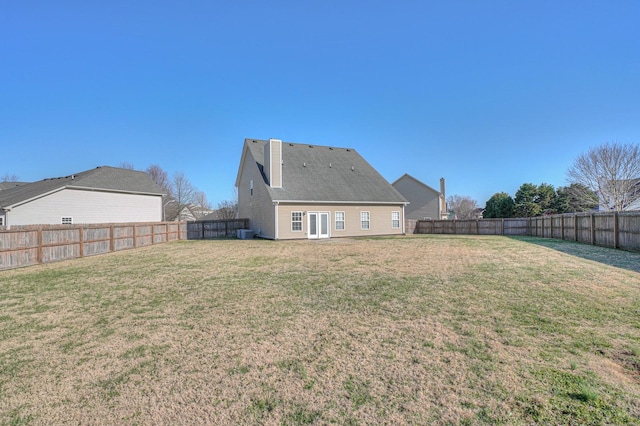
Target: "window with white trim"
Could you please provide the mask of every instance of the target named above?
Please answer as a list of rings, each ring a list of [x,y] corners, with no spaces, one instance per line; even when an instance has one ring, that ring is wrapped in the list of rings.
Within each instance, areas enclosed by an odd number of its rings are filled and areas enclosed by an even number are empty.
[[[303,227],[302,226],[302,218],[303,214],[302,211],[295,211],[291,213],[291,231],[294,232],[298,232],[302,231]]]
[[[4,226],[4,216],[0,216],[0,226]]]
[[[345,212],[343,211],[336,211],[335,214],[335,221],[334,219],[335,225],[335,229],[338,230],[344,230],[345,228]]]
[[[72,217],[63,217],[61,218],[61,222],[64,226],[64,224],[73,224],[73,220]]]
[[[398,211],[392,211],[392,228],[397,229],[401,228],[400,227],[400,212]]]
[[[361,219],[361,228],[362,230],[366,230],[370,229],[370,212],[368,211],[363,211],[360,213]]]

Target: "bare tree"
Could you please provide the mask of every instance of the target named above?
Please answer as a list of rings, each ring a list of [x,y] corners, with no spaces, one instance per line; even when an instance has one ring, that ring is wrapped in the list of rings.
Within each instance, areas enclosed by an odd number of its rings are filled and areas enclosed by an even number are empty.
[[[209,202],[205,193],[201,191],[196,191],[194,195],[194,204],[204,209],[206,209],[211,210],[211,206]]]
[[[235,219],[237,215],[238,206],[236,201],[229,200],[225,200],[217,204],[219,206],[217,211],[219,219]]]
[[[469,219],[475,219],[475,211],[478,207],[477,202],[470,197],[466,196],[453,195],[453,196],[448,197],[447,201],[448,205],[448,211],[455,213],[455,217],[460,220]]]
[[[0,182],[18,182],[19,179],[17,175],[8,173],[4,173],[0,178]]]
[[[167,197],[171,197],[172,195],[171,181],[169,179],[167,172],[158,165],[152,163],[145,171],[160,188]]]
[[[600,207],[609,210],[622,211],[629,205],[640,198],[640,145],[613,143],[607,143],[590,149],[587,153],[581,154],[567,172],[568,180],[572,183],[581,184],[598,195]]]
[[[118,165],[119,168],[131,170],[135,170],[135,166],[132,163],[124,161]]]
[[[176,172],[173,177],[171,184],[173,197],[178,209],[178,221],[183,219],[180,215],[182,210],[190,204],[194,203],[197,190],[188,179],[183,172]]]

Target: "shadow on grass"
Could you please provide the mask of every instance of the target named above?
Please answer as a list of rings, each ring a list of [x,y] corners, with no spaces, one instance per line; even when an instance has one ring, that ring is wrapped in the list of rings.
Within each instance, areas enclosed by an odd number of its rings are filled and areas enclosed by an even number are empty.
[[[572,241],[545,238],[527,237],[510,237],[522,241],[542,246],[575,256],[613,266],[626,269],[640,273],[640,252],[632,252],[580,243]]]

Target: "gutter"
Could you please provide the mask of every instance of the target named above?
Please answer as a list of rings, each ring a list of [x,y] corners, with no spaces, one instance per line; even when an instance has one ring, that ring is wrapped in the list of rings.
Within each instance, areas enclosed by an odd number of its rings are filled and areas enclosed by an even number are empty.
[[[401,204],[407,206],[405,205],[411,204],[407,201],[392,201],[394,202],[386,201],[388,202],[382,201],[330,201],[308,200],[273,200],[274,204],[279,203],[288,204],[286,203],[295,204],[355,204],[372,205],[370,204],[387,205],[397,205]]]

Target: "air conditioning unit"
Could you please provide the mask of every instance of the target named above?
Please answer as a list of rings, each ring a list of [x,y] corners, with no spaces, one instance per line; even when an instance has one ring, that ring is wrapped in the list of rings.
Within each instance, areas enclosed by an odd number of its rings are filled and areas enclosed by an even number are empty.
[[[240,239],[246,240],[247,239],[252,239],[253,237],[253,230],[249,229],[238,229],[237,232],[237,238]]]

